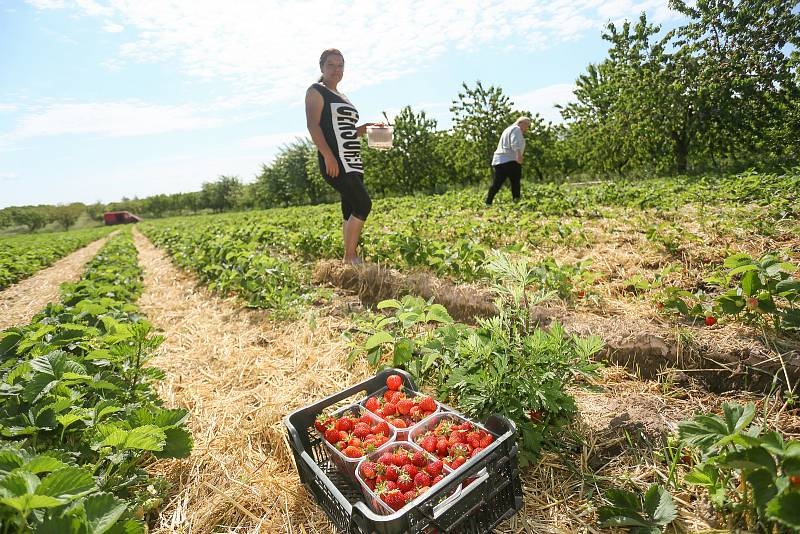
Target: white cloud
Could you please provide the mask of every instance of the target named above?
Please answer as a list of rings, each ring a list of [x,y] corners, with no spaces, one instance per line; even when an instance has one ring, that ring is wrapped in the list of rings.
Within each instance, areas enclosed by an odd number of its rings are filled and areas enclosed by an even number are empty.
[[[110,21],[107,21],[103,27],[103,31],[110,33],[119,33],[124,31],[124,26],[118,24]]]
[[[57,9],[64,8],[65,4],[64,0],[26,0],[27,3],[39,9]]]
[[[61,103],[51,104],[20,119],[15,128],[3,137],[14,140],[43,136],[70,134],[95,134],[114,137],[154,134],[182,130],[212,127],[223,123],[222,119],[205,114],[190,106],[174,106],[156,105],[133,101],[123,102],[91,103]]]
[[[564,122],[559,110],[555,108],[555,104],[559,104],[564,105],[575,100],[573,92],[576,87],[574,84],[556,84],[537,89],[533,91],[510,97],[517,109],[527,110],[533,113],[538,113],[547,121],[555,123]]]
[[[15,104],[0,103],[0,112],[13,112],[17,110],[18,106]]]
[[[576,39],[624,16],[634,20],[642,9],[669,16],[666,0],[517,0],[483,0],[448,2],[413,0],[398,2],[308,0],[293,2],[262,0],[167,2],[161,0],[75,0],[71,8],[87,16],[105,17],[107,30],[123,26],[131,38],[120,46],[113,65],[120,61],[151,63],[176,60],[183,72],[197,79],[223,80],[232,84],[242,96],[257,102],[285,101],[296,97],[318,73],[317,64],[320,51],[333,45],[344,51],[348,64],[345,90],[351,91],[417,71],[454,49],[466,51],[495,47],[499,50],[533,50]],[[53,8],[63,4],[54,0],[28,0],[39,8]]]

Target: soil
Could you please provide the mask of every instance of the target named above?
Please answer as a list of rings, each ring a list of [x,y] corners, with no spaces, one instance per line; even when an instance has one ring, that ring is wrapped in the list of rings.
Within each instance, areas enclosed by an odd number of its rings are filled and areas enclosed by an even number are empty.
[[[571,309],[564,306],[537,306],[532,309],[533,317],[544,327],[558,320],[567,332],[582,336],[594,334],[604,338],[606,345],[599,357],[606,362],[625,367],[642,378],[650,379],[668,376],[683,382],[697,380],[714,392],[743,389],[761,392],[768,391],[776,380],[785,387],[795,387],[800,377],[800,344],[792,342],[781,356],[765,346],[763,338],[756,331],[735,325],[718,325],[713,328],[688,324],[676,326],[665,321],[655,321],[646,316],[636,319],[637,315],[609,306],[610,315],[602,316],[583,309]],[[393,269],[369,263],[357,266],[346,266],[337,261],[321,261],[314,270],[314,283],[325,284],[354,292],[366,306],[373,306],[382,300],[413,294],[443,304],[457,321],[472,323],[479,317],[487,317],[495,314],[494,296],[486,289],[465,284],[457,285],[423,272],[405,274]]]

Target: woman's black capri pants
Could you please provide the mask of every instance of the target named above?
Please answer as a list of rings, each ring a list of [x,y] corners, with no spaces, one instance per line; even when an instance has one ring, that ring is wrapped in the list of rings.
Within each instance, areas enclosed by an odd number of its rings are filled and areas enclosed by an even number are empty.
[[[322,175],[326,182],[341,194],[341,209],[344,220],[348,220],[351,215],[365,222],[372,208],[372,201],[365,187],[362,173],[353,172],[349,173],[344,173],[340,164],[340,173],[338,177],[333,178],[327,175],[324,165],[324,161],[321,161],[321,169]]]

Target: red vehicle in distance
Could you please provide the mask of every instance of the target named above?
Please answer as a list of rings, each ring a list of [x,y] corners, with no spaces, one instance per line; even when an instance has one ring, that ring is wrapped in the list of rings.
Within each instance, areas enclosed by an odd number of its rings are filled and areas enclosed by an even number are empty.
[[[103,216],[105,225],[110,225],[134,223],[140,222],[141,218],[127,211],[114,211],[112,212],[106,212]]]

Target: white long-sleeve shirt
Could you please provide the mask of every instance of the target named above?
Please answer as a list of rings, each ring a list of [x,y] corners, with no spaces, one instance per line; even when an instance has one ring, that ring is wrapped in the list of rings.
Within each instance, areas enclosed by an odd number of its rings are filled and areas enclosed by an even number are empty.
[[[513,124],[504,130],[500,138],[497,149],[494,153],[492,161],[493,166],[520,159],[525,149],[525,141],[524,136],[520,128],[517,124]]]

